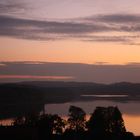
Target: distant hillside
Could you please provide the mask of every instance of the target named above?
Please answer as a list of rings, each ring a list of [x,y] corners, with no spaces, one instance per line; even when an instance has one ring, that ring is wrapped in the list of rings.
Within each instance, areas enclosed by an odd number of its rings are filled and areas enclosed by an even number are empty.
[[[140,100],[140,84],[128,83],[124,82],[120,83],[108,84],[110,85],[104,84],[91,83],[73,82],[43,82],[35,81],[33,82],[24,82],[16,83],[0,84],[0,114],[2,114],[0,117],[2,118],[3,116],[7,117],[11,114],[18,115],[16,114],[21,114],[25,113],[25,114],[31,111],[36,112],[40,112],[43,108],[44,104],[56,103],[60,103],[76,101],[81,100],[88,100],[95,99],[95,97],[93,98],[84,98],[80,95],[109,94],[114,95],[118,94],[127,95],[129,96],[122,99],[124,100]],[[118,101],[122,101],[123,100],[120,98],[115,98],[117,102]],[[110,98],[108,99],[115,100],[111,98]]]
[[[86,93],[89,94],[102,94],[106,93],[115,94],[123,94],[123,93],[136,95],[139,94],[140,94],[140,83],[134,83],[124,82],[108,84],[104,84],[88,82],[72,82],[54,81],[33,81],[29,82],[23,82],[8,84],[0,84],[0,88],[2,86],[11,86],[28,88],[32,88],[33,91],[33,88],[41,89],[41,90],[58,88],[61,89],[72,88],[70,89],[75,90],[81,92],[80,94]]]

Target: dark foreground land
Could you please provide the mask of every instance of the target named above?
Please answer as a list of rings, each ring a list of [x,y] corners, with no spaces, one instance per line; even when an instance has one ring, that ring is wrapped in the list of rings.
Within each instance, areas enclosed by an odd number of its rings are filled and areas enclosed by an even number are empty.
[[[140,137],[136,136],[131,132],[127,132],[121,113],[117,107],[96,107],[95,111],[94,111],[89,120],[86,120],[86,114],[83,109],[74,106],[70,106],[69,110],[69,114],[67,119],[63,119],[57,115],[43,114],[41,115],[33,114],[29,116],[23,116],[15,118],[12,123],[11,126],[1,126],[0,129],[0,138],[3,140],[7,139],[18,140],[140,140]]]
[[[128,83],[118,83],[106,85],[104,84],[88,83],[66,82],[20,82],[22,83],[4,84],[0,84],[0,119],[15,118],[10,126],[0,126],[0,139],[5,140],[5,139],[22,140],[140,140],[140,137],[136,136],[131,132],[127,132],[121,113],[117,107],[97,107],[91,116],[89,120],[86,119],[86,114],[81,108],[77,107],[71,106],[69,110],[69,114],[67,119],[63,119],[57,115],[45,114],[40,114],[45,104],[56,103],[61,103],[75,101],[82,101],[84,100],[82,95],[128,95],[124,98],[118,97],[114,99],[118,102],[133,101],[140,101],[140,84]],[[86,100],[91,100],[91,97],[87,96]],[[98,100],[98,97],[92,97],[92,101],[93,99]],[[108,100],[114,100],[113,98],[108,98]],[[32,112],[32,114],[29,113]]]

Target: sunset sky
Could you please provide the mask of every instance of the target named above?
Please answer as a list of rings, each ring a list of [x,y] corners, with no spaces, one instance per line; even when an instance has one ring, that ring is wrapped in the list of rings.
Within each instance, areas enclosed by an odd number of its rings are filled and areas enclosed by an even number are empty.
[[[139,10],[140,0],[131,1],[133,0],[64,0],[0,0],[0,59],[1,63],[9,61],[19,61],[52,62],[78,63],[95,64],[121,65],[125,65],[129,63],[140,63],[140,8]]]
[[[87,82],[104,83],[106,84],[124,82],[140,83],[140,0],[0,0],[0,83],[28,81],[66,81]],[[134,131],[135,133],[140,135],[140,128],[138,124],[140,124],[140,115],[134,114],[133,115],[124,114],[125,123],[129,131]],[[131,104],[130,107],[123,109],[127,111],[136,111]],[[55,109],[60,110],[56,104]],[[137,103],[135,107],[140,106]],[[49,111],[53,111],[51,107]],[[92,103],[89,107],[93,106]]]

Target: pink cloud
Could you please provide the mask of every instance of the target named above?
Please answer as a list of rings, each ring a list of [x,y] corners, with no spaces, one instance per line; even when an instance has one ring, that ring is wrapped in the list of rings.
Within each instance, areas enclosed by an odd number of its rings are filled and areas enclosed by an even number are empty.
[[[72,79],[75,77],[69,76],[43,76],[29,75],[0,75],[0,79],[40,79],[53,80],[61,80]]]

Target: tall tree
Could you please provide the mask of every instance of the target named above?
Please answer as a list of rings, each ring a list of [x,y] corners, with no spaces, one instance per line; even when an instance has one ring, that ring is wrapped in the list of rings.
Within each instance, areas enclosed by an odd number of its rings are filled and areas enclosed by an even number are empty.
[[[80,131],[84,131],[85,130],[86,122],[85,124],[86,120],[86,117],[85,119],[86,115],[86,114],[84,110],[78,107],[74,106],[70,106],[69,111],[69,118],[68,119],[69,129],[73,130],[77,132]]]
[[[126,130],[124,124],[124,123],[121,112],[119,110],[117,107],[110,107],[104,108],[106,107],[97,107],[91,117],[87,124],[88,128],[89,131],[93,133],[98,134],[102,133],[103,134],[107,133],[118,134],[118,135],[123,133],[127,131]]]

